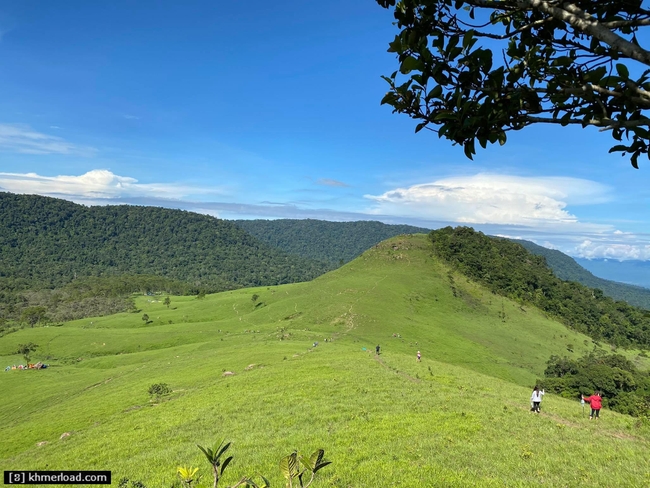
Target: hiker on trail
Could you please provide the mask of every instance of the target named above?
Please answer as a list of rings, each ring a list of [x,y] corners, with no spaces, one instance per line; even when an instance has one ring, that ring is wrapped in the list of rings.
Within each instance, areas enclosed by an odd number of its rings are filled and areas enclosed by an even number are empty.
[[[590,403],[591,411],[591,415],[590,413],[589,420],[591,420],[595,416],[596,419],[599,419],[599,414],[602,404],[602,398],[599,391],[595,391],[594,394],[588,397],[582,397],[586,402]]]
[[[380,353],[380,345],[377,345],[376,348],[376,355],[379,355]]]
[[[542,399],[542,398],[545,393],[543,389],[540,391],[538,386],[535,386],[531,396],[532,411],[535,412],[539,414],[540,412],[540,406]]]
[[[417,361],[420,362],[421,362],[421,352],[419,351],[417,351]]]

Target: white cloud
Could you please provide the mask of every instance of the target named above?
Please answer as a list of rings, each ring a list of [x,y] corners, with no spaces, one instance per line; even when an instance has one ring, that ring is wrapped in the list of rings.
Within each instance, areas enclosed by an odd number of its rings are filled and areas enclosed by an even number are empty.
[[[601,258],[620,260],[650,260],[650,244],[636,243],[638,244],[632,244],[617,242],[610,240],[596,242],[586,239],[576,247],[572,254],[588,259]]]
[[[524,177],[488,174],[478,174],[473,176],[452,177],[404,188],[398,188],[377,196],[365,195],[376,203],[371,213],[395,215],[405,215],[418,218],[444,220],[470,224],[495,224],[535,226],[577,224],[579,219],[565,208],[570,204],[600,203],[608,200],[608,188],[601,184],[583,179],[560,177]]]
[[[38,132],[23,124],[0,124],[0,150],[29,154],[61,154],[87,156],[93,156],[96,152],[96,148],[80,146],[67,142],[63,138]]]
[[[108,170],[93,170],[79,176],[43,176],[32,173],[25,174],[5,173],[0,173],[0,186],[9,192],[58,196],[64,196],[73,201],[83,201],[87,199],[111,199],[127,197],[150,197],[172,199],[177,199],[191,195],[217,193],[217,188],[204,188],[176,183],[161,183],[143,184],[134,178],[116,175]]]

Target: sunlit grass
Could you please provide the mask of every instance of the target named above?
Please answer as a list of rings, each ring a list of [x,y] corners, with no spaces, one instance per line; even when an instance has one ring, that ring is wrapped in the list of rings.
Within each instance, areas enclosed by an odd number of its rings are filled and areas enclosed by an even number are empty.
[[[169,309],[161,297],[138,297],[139,313],[76,321],[60,327],[26,329],[0,338],[0,359],[7,365],[22,360],[12,353],[19,343],[34,342],[40,346],[34,357],[52,364],[44,371],[11,371],[0,375],[2,393],[0,469],[111,469],[115,481],[124,476],[143,481],[149,487],[172,486],[177,465],[200,466],[206,479],[210,474],[195,443],[207,445],[224,436],[233,441],[234,464],[226,473],[226,482],[233,482],[245,474],[263,473],[276,486],[283,486],[277,462],[296,448],[306,453],[322,447],[333,464],[320,472],[321,486],[359,487],[380,486],[575,486],[597,483],[601,486],[647,486],[650,476],[647,458],[650,430],[635,419],[604,410],[601,421],[591,423],[583,417],[579,402],[546,395],[541,416],[529,413],[530,390],[551,353],[578,356],[593,348],[593,342],[532,310],[491,294],[455,275],[456,297],[449,284],[448,269],[428,256],[425,237],[391,239],[343,268],[309,283],[234,291],[205,297],[172,297]],[[148,387],[155,383],[167,383],[174,392],[159,399],[149,397]],[[373,354],[377,343],[383,348],[380,358]],[[416,350],[422,350],[422,363],[415,362]],[[151,319],[148,325],[141,318],[145,312]]]

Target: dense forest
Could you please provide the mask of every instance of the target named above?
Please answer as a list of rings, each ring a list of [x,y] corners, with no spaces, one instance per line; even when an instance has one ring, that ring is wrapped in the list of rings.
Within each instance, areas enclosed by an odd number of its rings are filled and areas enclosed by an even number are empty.
[[[238,226],[255,237],[270,245],[291,254],[318,261],[330,263],[331,270],[350,261],[383,240],[403,234],[427,233],[431,230],[407,225],[390,225],[375,221],[333,222],[309,219],[303,220],[282,219],[280,220],[238,220],[234,221]]]
[[[552,356],[547,363],[545,378],[539,381],[540,386],[547,390],[561,395],[567,398],[580,398],[580,395],[589,396],[595,391],[601,391],[603,398],[603,406],[610,408],[621,413],[641,417],[650,417],[650,372],[638,370],[634,364],[623,356],[618,354],[607,355],[599,349],[578,359],[571,359],[566,357]]]
[[[559,251],[545,248],[529,241],[510,239],[525,247],[531,253],[545,257],[547,265],[552,269],[556,276],[565,281],[575,281],[588,287],[602,290],[605,295],[617,300],[623,300],[635,306],[650,310],[650,289],[603,279],[595,276],[575,261],[574,259]]]
[[[462,273],[485,286],[493,292],[537,307],[572,328],[597,340],[603,340],[616,345],[650,347],[650,312],[610,298],[605,296],[601,290],[589,288],[573,281],[563,281],[556,277],[547,265],[544,257],[531,254],[522,245],[503,239],[489,237],[468,227],[446,228],[430,232],[434,254],[448,262]]]
[[[112,299],[122,295],[117,289],[130,292],[139,290],[162,291],[182,290],[190,293],[211,292],[248,286],[270,285],[310,280],[328,270],[328,265],[286,253],[261,242],[231,222],[190,212],[153,207],[123,206],[102,206],[88,207],[57,199],[38,196],[0,193],[0,320],[17,320],[25,310],[51,298],[50,302],[73,301],[79,297],[104,296]],[[116,306],[107,306],[107,310],[115,311]],[[56,294],[43,290],[59,290]],[[151,276],[166,278],[156,280]],[[92,292],[104,289],[99,294]]]

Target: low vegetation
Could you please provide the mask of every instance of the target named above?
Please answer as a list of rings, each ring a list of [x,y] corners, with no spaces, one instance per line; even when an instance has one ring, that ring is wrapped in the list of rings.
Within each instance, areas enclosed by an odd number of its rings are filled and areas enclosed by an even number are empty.
[[[220,486],[232,486],[246,477],[261,485],[261,473],[274,488],[288,483],[277,462],[299,448],[310,454],[324,447],[333,465],[319,471],[311,487],[386,486],[396,484],[407,487],[526,486],[647,486],[650,481],[647,458],[650,441],[650,425],[643,420],[604,408],[599,424],[583,418],[578,398],[547,393],[540,416],[529,413],[529,395],[552,355],[576,360],[596,350],[611,354],[611,347],[563,325],[530,305],[497,295],[432,255],[431,241],[423,235],[398,237],[379,244],[354,261],[311,282],[225,291],[202,297],[172,296],[169,308],[162,297],[139,295],[133,299],[138,312],[66,322],[61,327],[29,326],[0,338],[0,361],[7,365],[19,362],[18,344],[39,344],[31,359],[49,362],[47,370],[9,371],[0,374],[3,404],[1,415],[0,469],[109,469],[125,488],[178,487],[182,482],[176,467],[186,468],[190,479],[213,485],[213,469],[196,445],[209,446],[217,435],[227,433],[238,453],[219,479]],[[647,371],[650,363],[642,351],[618,349],[640,371]],[[152,401],[150,385],[165,384],[172,391]],[[312,476],[304,470],[304,483]],[[293,488],[301,483],[294,475]]]
[[[606,354],[600,349],[578,358],[574,359],[563,356],[552,356],[548,362],[545,372],[545,378],[539,382],[541,386],[566,398],[579,398],[583,395],[587,396],[596,391],[602,392],[605,406],[619,412],[650,420],[650,372],[639,370],[633,362],[619,354]]]

